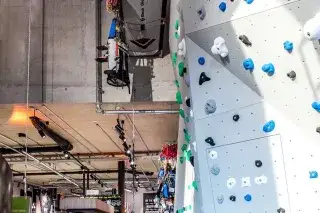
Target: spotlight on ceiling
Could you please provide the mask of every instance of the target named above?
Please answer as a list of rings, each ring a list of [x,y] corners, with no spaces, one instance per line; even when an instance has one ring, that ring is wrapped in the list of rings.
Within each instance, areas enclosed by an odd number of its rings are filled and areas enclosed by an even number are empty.
[[[69,152],[65,151],[64,152],[64,156],[66,159],[70,159],[70,155]]]
[[[41,130],[38,130],[39,135],[43,138],[47,137],[46,136],[45,133]]]

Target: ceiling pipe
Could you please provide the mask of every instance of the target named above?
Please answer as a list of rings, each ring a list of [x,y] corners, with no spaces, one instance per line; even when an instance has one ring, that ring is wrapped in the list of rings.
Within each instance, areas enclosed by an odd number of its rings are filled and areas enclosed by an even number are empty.
[[[42,147],[38,147],[39,146],[35,147],[28,147],[28,153],[48,153],[59,152],[63,152],[62,148],[59,146]],[[2,154],[5,158],[7,154],[8,155],[13,155],[17,154],[17,152],[12,150],[12,149],[4,148],[0,148],[0,154]],[[15,149],[20,152],[24,151],[25,149],[25,147],[16,147]],[[69,151],[72,149],[68,150]]]
[[[23,155],[34,160],[37,164],[42,166],[46,168],[51,171],[52,171],[52,173],[59,176],[76,186],[80,188],[79,184],[77,182],[70,178],[64,175],[56,170],[52,168],[48,165],[40,161],[24,151],[21,152],[1,142],[0,143],[1,145],[5,146],[5,147],[14,151],[18,154]],[[7,140],[11,140],[12,142],[16,142],[11,139],[6,137],[1,134],[0,135],[0,136],[7,139]],[[25,176],[25,174],[18,173],[20,177],[21,176]]]
[[[111,170],[93,170],[87,171],[88,173],[99,174],[105,174],[118,173],[118,171],[117,169],[113,169]],[[49,175],[53,175],[57,174],[53,171],[54,172],[31,172],[27,173],[27,176],[44,176]],[[83,170],[77,170],[79,171],[59,172],[59,173],[63,175],[70,175],[83,174]],[[140,175],[144,174],[150,176],[151,176],[155,173],[153,172],[148,172],[136,171],[135,173]],[[25,174],[19,173],[14,173],[13,176],[16,177],[22,176]],[[132,170],[128,170],[125,172],[132,174]]]
[[[165,114],[178,114],[179,112],[179,110],[172,109],[164,110],[143,110],[145,109],[137,110],[139,109],[131,110],[104,110],[100,109],[96,111],[99,112],[104,115],[111,115],[128,114],[150,114],[154,115]]]

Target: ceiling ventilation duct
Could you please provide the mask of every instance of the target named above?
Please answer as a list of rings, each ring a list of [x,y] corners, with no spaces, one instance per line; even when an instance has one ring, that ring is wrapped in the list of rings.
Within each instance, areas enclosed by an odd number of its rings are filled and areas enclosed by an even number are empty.
[[[12,191],[13,187],[12,186],[13,182],[12,181],[12,171],[10,167],[4,158],[0,155],[0,212],[3,213],[11,213],[11,207]]]

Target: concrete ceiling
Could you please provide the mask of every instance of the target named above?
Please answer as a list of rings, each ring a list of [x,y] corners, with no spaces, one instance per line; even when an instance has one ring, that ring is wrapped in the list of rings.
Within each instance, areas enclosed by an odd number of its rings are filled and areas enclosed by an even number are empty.
[[[18,138],[18,132],[27,133],[28,137],[27,143],[29,147],[34,146],[41,146],[56,145],[54,141],[47,137],[42,139],[37,131],[25,115],[35,115],[45,121],[49,121],[49,127],[71,142],[74,147],[71,152],[77,156],[77,152],[83,155],[93,155],[92,159],[82,160],[83,164],[91,170],[102,170],[117,169],[117,159],[113,159],[104,154],[111,152],[122,152],[122,143],[117,133],[114,129],[118,115],[102,115],[95,112],[95,104],[48,104],[44,105],[32,105],[36,110],[31,108],[27,111],[26,105],[0,105],[0,142],[12,147],[18,147],[26,143],[25,138]],[[174,141],[177,139],[178,121],[178,114],[172,114],[153,115],[147,114],[130,114],[128,115],[120,115],[118,118],[125,121],[124,128],[128,144],[132,144],[134,132],[135,150],[140,151],[152,151],[161,150],[162,145],[170,141]],[[154,102],[155,103],[104,104],[103,108],[107,110],[113,110],[117,107],[128,110],[137,109],[177,109],[178,105],[170,103]],[[49,163],[53,168],[59,171],[80,171],[79,165],[75,161],[64,159],[51,161],[47,159],[45,162]],[[137,170],[156,172],[159,166],[158,161],[153,158],[140,156],[137,161]],[[56,175],[48,175],[46,176],[32,176],[26,178],[30,183],[44,184],[49,184],[62,178]],[[23,173],[25,169],[24,162],[9,162],[13,170]],[[97,174],[100,179],[117,179],[117,173],[111,173],[109,174]],[[27,172],[43,172],[37,166],[27,165]],[[68,175],[75,179],[82,179],[82,174]],[[45,155],[63,154],[61,153],[40,153],[36,156]],[[125,159],[125,155],[119,155],[118,157]],[[23,177],[14,177],[20,181]],[[99,155],[99,158],[94,159],[94,155]],[[134,124],[136,131],[132,129]]]

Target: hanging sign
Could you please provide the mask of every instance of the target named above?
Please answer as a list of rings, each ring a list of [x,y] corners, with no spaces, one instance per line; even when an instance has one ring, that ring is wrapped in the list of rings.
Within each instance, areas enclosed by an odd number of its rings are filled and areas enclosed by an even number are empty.
[[[157,213],[159,212],[159,208],[156,205],[154,201],[155,197],[156,197],[156,193],[144,193],[143,196],[143,213]]]

